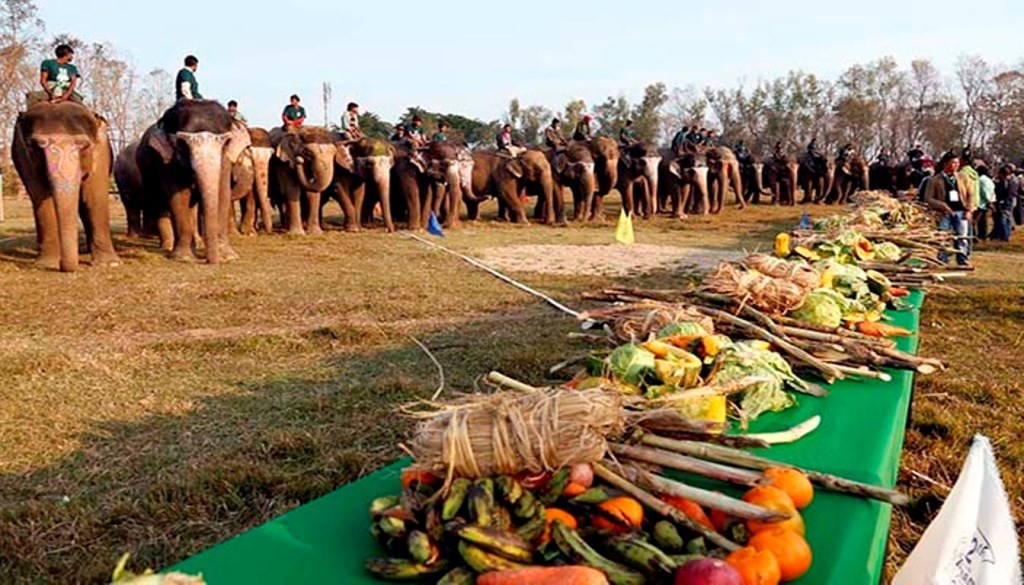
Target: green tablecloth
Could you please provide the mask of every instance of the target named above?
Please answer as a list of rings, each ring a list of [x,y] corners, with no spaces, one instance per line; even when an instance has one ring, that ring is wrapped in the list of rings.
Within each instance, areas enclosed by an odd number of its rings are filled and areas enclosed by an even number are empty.
[[[251,585],[257,583],[345,584],[349,585],[377,583],[363,571],[364,559],[381,553],[368,532],[367,508],[374,497],[399,491],[399,472],[409,461],[400,461],[178,564],[171,569],[191,573],[202,573],[211,585]],[[823,420],[819,429],[796,444],[774,447],[766,455],[785,462],[884,486],[895,485],[912,391],[912,374],[894,371],[892,383],[843,381],[829,387],[831,394],[826,398],[800,397],[800,405],[783,413],[766,415],[754,425],[753,431],[780,430],[820,413]],[[808,538],[815,555],[811,571],[798,584],[861,585],[878,583],[885,555],[891,512],[890,506],[853,497],[818,491],[814,503],[804,512]],[[918,331],[918,309],[911,312],[893,313],[894,324]],[[917,335],[900,341],[901,350],[916,351]],[[909,300],[919,308],[923,296],[915,292]]]

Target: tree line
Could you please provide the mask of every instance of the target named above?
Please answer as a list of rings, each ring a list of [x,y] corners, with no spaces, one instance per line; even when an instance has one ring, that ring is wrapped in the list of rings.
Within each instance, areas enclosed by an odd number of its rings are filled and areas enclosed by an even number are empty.
[[[987,63],[981,56],[961,56],[951,74],[944,74],[928,59],[915,59],[905,68],[890,57],[852,66],[832,81],[798,69],[780,77],[731,87],[669,87],[661,82],[649,84],[636,104],[621,94],[590,103],[579,97],[558,108],[535,104],[525,105],[513,97],[501,118],[487,121],[454,113],[431,112],[417,106],[408,108],[396,122],[406,122],[419,115],[431,131],[442,119],[451,126],[450,134],[472,145],[493,143],[504,122],[512,126],[515,140],[525,145],[539,144],[543,129],[558,116],[567,135],[586,112],[593,116],[598,133],[615,136],[626,120],[632,120],[637,139],[664,144],[683,126],[714,128],[728,145],[743,139],[754,154],[766,154],[778,140],[790,151],[802,148],[814,137],[823,148],[852,142],[870,156],[884,148],[899,154],[918,142],[930,153],[971,145],[974,151],[1010,161],[1024,155],[1024,62],[1013,66]],[[24,105],[25,92],[37,89],[39,61],[51,55],[54,46],[64,41],[76,49],[75,59],[86,78],[83,90],[89,104],[108,120],[115,150],[135,138],[172,103],[172,74],[162,69],[140,71],[128,55],[109,43],[84,40],[67,34],[49,35],[33,0],[0,0],[0,163],[0,173],[13,177],[8,149],[15,118]],[[361,115],[361,124],[369,136],[389,137],[395,125],[369,110]],[[6,181],[5,192],[18,182]]]

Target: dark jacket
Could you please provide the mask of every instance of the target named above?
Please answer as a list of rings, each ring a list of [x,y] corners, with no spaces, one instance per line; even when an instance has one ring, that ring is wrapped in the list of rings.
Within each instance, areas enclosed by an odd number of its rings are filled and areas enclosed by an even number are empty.
[[[948,183],[943,172],[939,172],[925,182],[922,199],[929,207],[944,212],[951,208],[955,212],[959,206],[948,201]],[[971,186],[967,180],[959,174],[954,178],[957,191],[964,210],[972,212],[977,203],[973,199]]]

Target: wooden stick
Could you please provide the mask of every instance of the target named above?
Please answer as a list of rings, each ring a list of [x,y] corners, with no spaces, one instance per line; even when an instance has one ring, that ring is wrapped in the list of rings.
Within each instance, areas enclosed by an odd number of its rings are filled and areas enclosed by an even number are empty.
[[[762,478],[761,474],[722,465],[664,450],[647,447],[616,444],[612,443],[609,447],[609,451],[618,457],[656,465],[662,467],[690,473],[729,483],[750,487],[757,485],[761,482]]]
[[[737,449],[688,441],[679,441],[646,434],[641,440],[643,444],[678,453],[761,471],[774,467],[790,467],[805,473],[812,482],[827,490],[851,494],[866,498],[870,498],[896,505],[906,505],[911,500],[907,495],[897,491],[869,484],[849,480],[825,473],[808,470],[754,455]]]
[[[504,375],[499,372],[493,371],[488,374],[486,378],[488,381],[500,386],[527,393],[532,393],[541,392],[540,388],[533,387]]]
[[[885,347],[890,347],[894,346],[894,342],[885,338],[873,338],[869,337],[857,338],[831,333],[791,326],[781,326],[781,330],[788,336],[794,338],[799,338],[833,344],[844,345],[852,341],[872,346]]]
[[[877,380],[885,382],[892,382],[892,376],[888,373],[876,371],[865,367],[856,368],[838,364],[831,364],[836,368],[848,375],[861,378]]]
[[[660,515],[686,527],[690,530],[700,534],[712,543],[729,551],[739,550],[739,545],[703,525],[692,520],[680,511],[616,474],[600,463],[593,465],[595,475],[610,485],[630,495]]]

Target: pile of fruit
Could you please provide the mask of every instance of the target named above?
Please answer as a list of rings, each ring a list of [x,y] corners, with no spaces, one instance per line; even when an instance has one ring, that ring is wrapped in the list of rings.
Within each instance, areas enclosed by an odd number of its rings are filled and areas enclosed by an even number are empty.
[[[410,467],[402,475],[402,493],[375,499],[370,506],[371,532],[387,556],[367,560],[366,567],[371,574],[384,580],[410,580],[441,585],[546,585],[641,585],[645,584],[704,585],[771,585],[795,580],[809,571],[813,554],[804,538],[805,526],[800,512],[815,498],[812,484],[802,472],[788,468],[771,468],[763,473],[762,483],[747,490],[742,502],[776,512],[777,522],[743,521],[677,496],[660,494],[656,506],[646,504],[612,485],[595,479],[595,465],[577,464],[552,473],[526,474],[475,479],[455,478],[448,481]],[[724,536],[725,549],[689,527],[695,525]],[[672,520],[684,514],[685,523]]]

